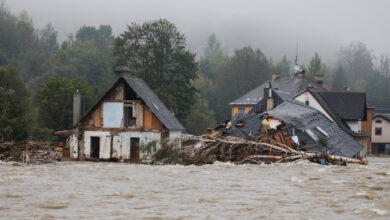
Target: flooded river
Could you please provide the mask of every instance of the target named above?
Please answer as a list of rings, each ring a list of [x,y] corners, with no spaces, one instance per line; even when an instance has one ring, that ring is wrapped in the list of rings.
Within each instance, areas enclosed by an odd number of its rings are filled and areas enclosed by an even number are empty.
[[[236,165],[220,163],[203,166],[152,166],[117,163],[73,162],[61,162],[56,164],[21,167],[13,166],[9,163],[0,162],[0,218],[7,219],[78,219],[83,218],[108,219],[258,219],[390,219],[390,158],[371,158],[368,166],[356,165],[342,166],[323,166],[302,161],[296,164],[260,165]]]

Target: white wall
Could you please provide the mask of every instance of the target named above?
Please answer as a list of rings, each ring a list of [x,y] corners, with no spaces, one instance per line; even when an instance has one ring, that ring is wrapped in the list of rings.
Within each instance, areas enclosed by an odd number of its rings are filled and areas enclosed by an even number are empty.
[[[86,158],[90,158],[91,150],[91,137],[99,137],[100,141],[99,146],[100,144],[99,158],[104,159],[108,159],[110,158],[111,146],[111,139],[110,132],[106,131],[85,131],[84,134],[84,153]]]
[[[141,147],[153,141],[157,141],[157,148],[159,148],[161,139],[161,133],[159,132],[132,131],[130,132],[122,132],[117,135],[121,138],[121,159],[130,159],[130,152],[131,148],[130,143],[130,138],[139,138],[140,140],[140,157],[141,157],[143,153]]]
[[[69,143],[70,157],[74,159],[77,159],[78,157],[78,137],[74,134],[69,137]]]
[[[361,132],[361,122],[359,121],[346,121],[346,123],[352,131],[359,133]]]
[[[121,144],[122,146],[121,136],[117,135],[116,134],[113,138],[113,146],[112,157],[118,159],[122,158],[121,157]]]
[[[182,133],[182,131],[180,130],[169,130],[169,140],[170,144],[178,145],[177,146],[177,147],[181,147]]]
[[[371,142],[374,143],[390,143],[390,123],[386,120],[381,117],[376,117],[376,118],[372,120],[372,129]],[[375,135],[375,128],[382,128],[382,135]],[[375,121],[380,120],[382,121],[382,123],[378,123]]]
[[[316,109],[322,113],[329,119],[334,122],[334,120],[330,116],[320,104],[308,91],[306,91],[302,93],[294,98],[294,100],[304,103],[306,103],[306,101],[309,101],[309,106],[310,106]]]
[[[111,153],[111,135],[109,131],[84,131],[84,153],[86,158],[90,158],[91,150],[91,137],[100,137],[100,148],[99,155],[100,159],[107,159],[111,158],[122,159],[130,159],[130,148],[131,150],[130,142],[130,138],[140,138],[140,158],[143,154],[142,147],[153,141],[155,141],[158,149],[160,146],[161,136],[161,132],[143,131],[135,131],[121,132],[114,136],[112,142],[112,156]]]

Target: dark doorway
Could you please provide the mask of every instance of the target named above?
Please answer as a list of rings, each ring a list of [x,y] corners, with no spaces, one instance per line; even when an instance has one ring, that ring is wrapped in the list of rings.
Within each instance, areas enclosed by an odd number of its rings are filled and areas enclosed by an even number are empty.
[[[91,137],[91,153],[90,157],[93,158],[99,158],[100,146],[100,138],[98,137]]]
[[[130,162],[133,163],[138,163],[139,161],[139,138],[130,138],[130,149],[131,147],[130,154]]]

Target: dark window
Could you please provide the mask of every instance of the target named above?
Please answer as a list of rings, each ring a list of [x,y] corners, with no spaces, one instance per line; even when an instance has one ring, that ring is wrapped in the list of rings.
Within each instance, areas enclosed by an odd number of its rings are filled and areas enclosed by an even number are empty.
[[[375,128],[375,135],[382,135],[382,128]]]
[[[383,120],[376,120],[375,123],[379,123],[378,124],[383,122],[381,121]]]
[[[136,119],[137,118],[133,117],[133,108],[132,106],[128,106],[124,108],[125,110],[125,127],[129,127],[136,126]]]
[[[306,105],[309,105],[309,101],[307,99],[305,102]]]
[[[132,88],[130,88],[127,84],[125,87],[125,100],[135,100],[139,99],[137,95]]]

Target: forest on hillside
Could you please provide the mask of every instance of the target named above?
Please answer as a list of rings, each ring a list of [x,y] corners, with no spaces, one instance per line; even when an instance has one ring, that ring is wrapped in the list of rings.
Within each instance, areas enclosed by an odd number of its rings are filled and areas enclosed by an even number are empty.
[[[208,127],[230,118],[230,110],[229,103],[271,78],[272,73],[288,74],[292,72],[292,60],[286,56],[276,59],[268,56],[262,52],[261,48],[253,48],[249,46],[237,49],[229,55],[214,34],[210,34],[202,53],[196,54],[187,48],[185,36],[177,29],[176,25],[165,19],[149,21],[139,24],[130,22],[126,30],[117,36],[113,35],[111,26],[104,24],[97,27],[81,26],[76,33],[71,33],[67,39],[61,42],[57,39],[58,34],[50,22],[42,29],[35,28],[33,21],[26,12],[16,16],[2,3],[0,10],[0,141],[19,140],[29,138],[43,140],[53,140],[55,131],[72,128],[72,102],[74,91],[80,90],[83,102],[83,112],[87,111],[116,79],[115,70],[117,66],[128,66],[132,74],[144,79],[187,129],[189,133],[198,134]],[[368,103],[380,109],[390,107],[389,89],[387,84],[390,65],[390,55],[378,55],[362,42],[352,42],[340,49],[336,64],[328,64],[318,53],[314,53],[310,62],[300,64],[310,77],[322,73],[327,81],[332,81],[348,87],[353,91],[366,92]]]

